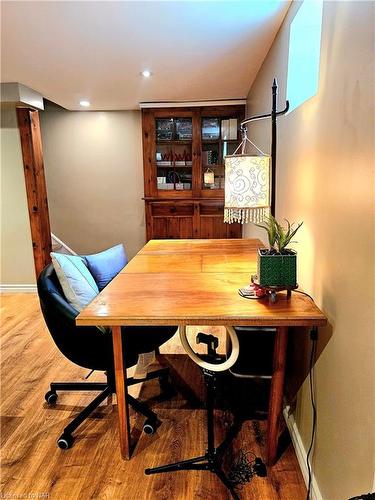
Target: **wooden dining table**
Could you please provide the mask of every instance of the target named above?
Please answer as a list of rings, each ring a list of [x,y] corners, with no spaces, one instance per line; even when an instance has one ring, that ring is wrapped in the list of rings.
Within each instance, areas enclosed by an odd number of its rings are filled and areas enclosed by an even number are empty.
[[[124,268],[78,316],[76,320],[77,325],[94,326],[111,326],[112,332],[121,455],[125,459],[130,459],[130,428],[126,384],[126,368],[123,357],[124,340],[121,334],[121,327],[135,325],[162,325],[271,326],[276,327],[273,360],[273,369],[269,400],[266,448],[266,461],[270,466],[276,462],[279,431],[279,422],[282,410],[288,328],[292,326],[315,327],[324,326],[327,320],[325,316],[308,296],[294,292],[289,299],[284,291],[279,293],[277,301],[273,303],[266,297],[255,300],[247,300],[239,295],[238,290],[249,284],[251,275],[256,273],[258,247],[264,247],[258,239],[182,239],[178,240],[150,240]]]

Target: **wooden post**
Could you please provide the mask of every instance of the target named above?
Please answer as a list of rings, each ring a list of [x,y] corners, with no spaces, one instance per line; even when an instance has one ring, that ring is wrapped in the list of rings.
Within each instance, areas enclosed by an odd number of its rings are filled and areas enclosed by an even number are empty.
[[[50,253],[52,249],[50,224],[47,197],[44,169],[42,145],[40,128],[39,115],[38,111],[26,108],[17,108],[17,115],[23,159],[26,190],[32,241],[36,276],[38,277],[44,267],[51,262]]]
[[[286,360],[286,354],[288,335],[288,327],[278,327],[277,329],[274,348],[273,363],[273,371],[270,394],[269,404],[266,453],[266,461],[269,466],[272,466],[275,462],[277,457],[277,453],[279,433],[279,420],[282,413],[283,394]]]

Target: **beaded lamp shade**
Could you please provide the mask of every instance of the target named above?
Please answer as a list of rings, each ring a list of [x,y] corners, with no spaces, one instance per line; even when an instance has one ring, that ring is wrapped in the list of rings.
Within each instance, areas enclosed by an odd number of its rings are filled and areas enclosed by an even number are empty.
[[[270,214],[270,157],[266,155],[260,156],[253,156],[245,154],[234,154],[225,157],[225,195],[224,222],[232,223],[235,222],[243,223],[252,222],[258,223],[264,220]]]

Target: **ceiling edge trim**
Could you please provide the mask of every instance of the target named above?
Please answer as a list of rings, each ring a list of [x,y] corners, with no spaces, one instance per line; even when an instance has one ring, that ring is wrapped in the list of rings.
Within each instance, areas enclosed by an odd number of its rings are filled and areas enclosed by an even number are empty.
[[[140,109],[154,108],[183,107],[217,106],[234,105],[242,105],[246,104],[246,97],[241,99],[234,99],[212,100],[190,101],[180,101],[146,102],[140,102],[139,105]]]

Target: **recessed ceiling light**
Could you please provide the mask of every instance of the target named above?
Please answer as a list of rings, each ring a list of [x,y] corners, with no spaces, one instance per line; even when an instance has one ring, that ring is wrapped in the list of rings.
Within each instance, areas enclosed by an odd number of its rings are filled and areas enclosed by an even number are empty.
[[[90,106],[90,102],[86,100],[81,100],[80,102],[80,106],[84,107],[88,107]]]
[[[141,75],[146,78],[149,78],[150,77],[152,73],[148,70],[145,70],[141,72]]]

